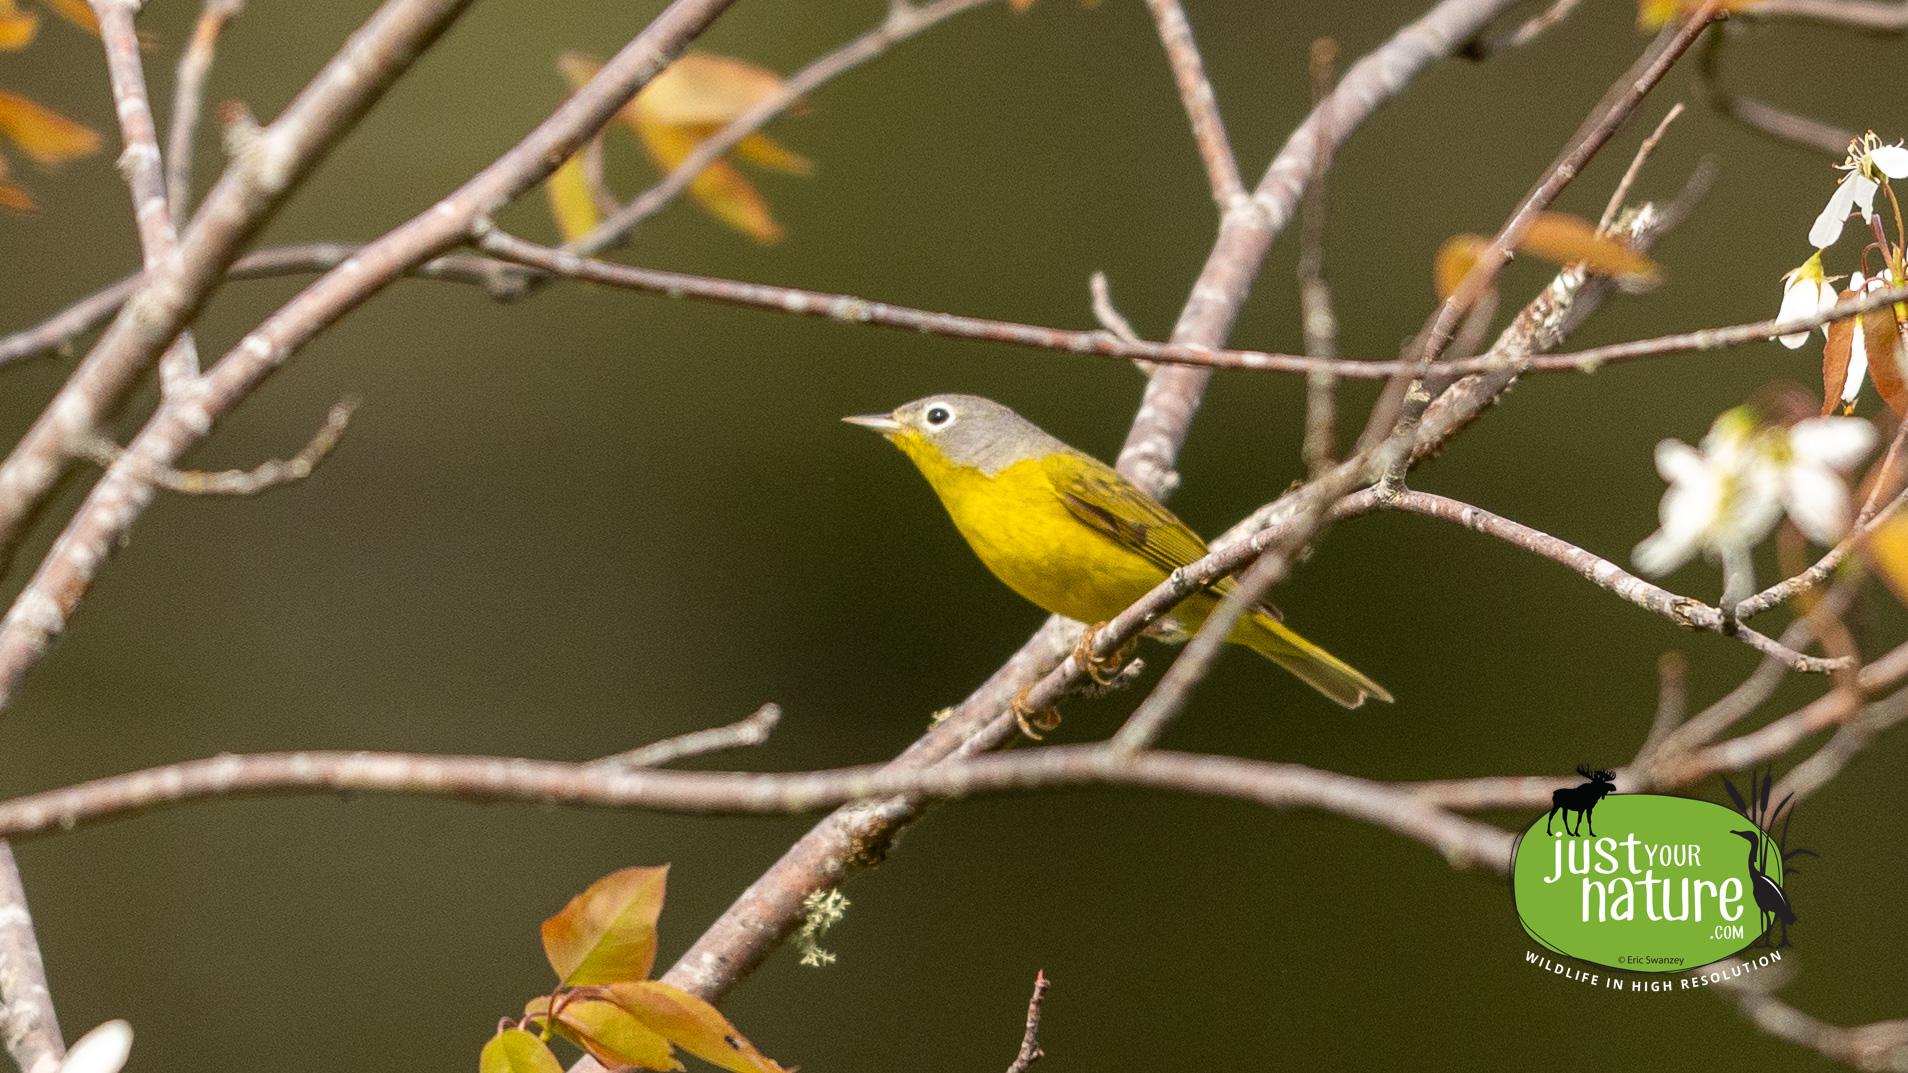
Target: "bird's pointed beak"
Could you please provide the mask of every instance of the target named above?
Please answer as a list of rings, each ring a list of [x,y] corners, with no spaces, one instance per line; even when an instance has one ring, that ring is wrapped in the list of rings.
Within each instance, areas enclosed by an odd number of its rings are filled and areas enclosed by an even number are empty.
[[[885,436],[900,432],[903,426],[889,415],[883,414],[859,415],[842,417],[842,421],[880,433]]]

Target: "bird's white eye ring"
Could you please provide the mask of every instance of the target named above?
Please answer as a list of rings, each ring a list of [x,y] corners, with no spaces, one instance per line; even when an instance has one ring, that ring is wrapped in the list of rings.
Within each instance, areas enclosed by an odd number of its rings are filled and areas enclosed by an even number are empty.
[[[954,409],[944,404],[934,404],[927,407],[923,415],[923,421],[930,429],[941,430],[951,425],[955,418]]]

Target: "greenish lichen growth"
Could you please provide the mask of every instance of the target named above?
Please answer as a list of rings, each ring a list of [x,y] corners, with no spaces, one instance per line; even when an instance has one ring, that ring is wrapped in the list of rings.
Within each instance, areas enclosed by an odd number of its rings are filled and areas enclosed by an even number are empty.
[[[819,942],[826,932],[844,917],[851,902],[836,889],[811,892],[803,901],[804,920],[794,939],[795,946],[801,951],[800,965],[818,968],[833,964],[837,958],[835,954],[820,947]]]

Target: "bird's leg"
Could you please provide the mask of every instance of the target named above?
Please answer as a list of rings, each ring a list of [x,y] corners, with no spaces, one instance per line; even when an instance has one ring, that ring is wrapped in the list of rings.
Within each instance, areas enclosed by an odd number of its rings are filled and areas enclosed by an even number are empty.
[[[1122,667],[1131,656],[1137,644],[1137,640],[1131,640],[1118,651],[1107,657],[1095,657],[1094,648],[1098,635],[1109,623],[1099,622],[1088,626],[1081,636],[1072,653],[1073,660],[1096,683],[1102,686],[1108,686],[1116,679]]]
[[[1023,734],[1034,741],[1042,740],[1044,733],[1056,729],[1062,720],[1057,708],[1033,709],[1027,700],[1033,687],[1029,686],[1017,693],[1010,703],[1010,710]]]

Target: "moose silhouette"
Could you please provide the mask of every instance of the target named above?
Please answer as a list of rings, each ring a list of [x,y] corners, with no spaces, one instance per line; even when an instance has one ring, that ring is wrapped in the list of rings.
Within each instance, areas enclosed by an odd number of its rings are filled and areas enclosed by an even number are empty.
[[[1580,831],[1571,828],[1571,816],[1574,812],[1580,819],[1580,826],[1588,827],[1589,836],[1595,838],[1592,813],[1599,801],[1614,791],[1615,772],[1607,770],[1589,771],[1586,766],[1579,766],[1575,771],[1589,781],[1577,786],[1555,790],[1552,795],[1553,807],[1546,817],[1546,834],[1551,834],[1551,819],[1562,811],[1567,833],[1574,838]]]

